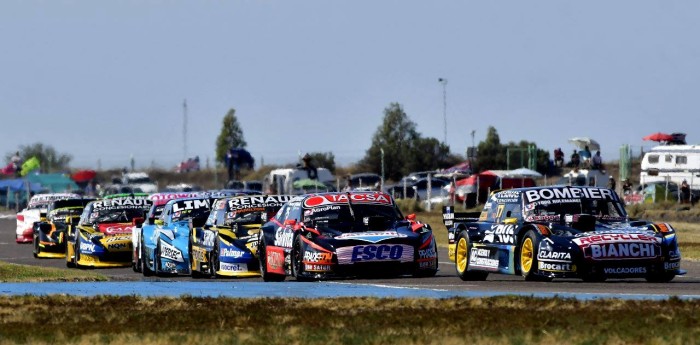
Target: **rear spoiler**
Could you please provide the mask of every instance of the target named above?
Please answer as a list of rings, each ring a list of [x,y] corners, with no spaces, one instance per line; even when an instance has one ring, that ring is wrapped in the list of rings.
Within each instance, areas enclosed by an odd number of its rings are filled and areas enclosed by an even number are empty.
[[[477,221],[481,213],[480,211],[474,212],[454,212],[454,206],[443,206],[443,222],[448,229],[453,226],[455,221],[460,222],[470,222]]]

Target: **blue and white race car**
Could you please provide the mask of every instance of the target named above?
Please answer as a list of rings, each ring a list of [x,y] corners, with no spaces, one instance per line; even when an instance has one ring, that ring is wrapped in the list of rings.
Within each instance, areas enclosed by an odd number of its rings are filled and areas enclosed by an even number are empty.
[[[171,200],[166,204],[160,217],[154,220],[149,219],[148,224],[144,224],[141,230],[140,242],[141,252],[141,270],[144,276],[167,274],[191,274],[189,252],[189,236],[193,227],[199,227],[203,225],[208,217],[210,212],[211,199],[207,197],[197,197],[193,198]]]

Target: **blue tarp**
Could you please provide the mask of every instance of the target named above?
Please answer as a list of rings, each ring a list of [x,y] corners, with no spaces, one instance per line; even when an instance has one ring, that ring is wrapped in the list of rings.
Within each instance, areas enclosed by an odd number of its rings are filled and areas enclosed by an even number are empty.
[[[39,184],[45,189],[51,192],[61,192],[75,190],[79,189],[78,185],[66,175],[59,173],[52,174],[37,174],[35,175],[31,174],[26,177],[30,182]]]
[[[12,192],[17,192],[26,191],[27,187],[26,184],[28,179],[24,178],[25,179],[16,179],[0,180],[0,190],[5,190],[9,187]],[[30,192],[41,192],[43,188],[41,184],[32,181],[31,186]]]

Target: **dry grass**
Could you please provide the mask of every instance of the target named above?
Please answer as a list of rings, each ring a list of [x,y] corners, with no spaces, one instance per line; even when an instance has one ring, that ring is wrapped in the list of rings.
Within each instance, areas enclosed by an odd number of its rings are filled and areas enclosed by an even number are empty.
[[[58,281],[105,281],[109,279],[105,276],[91,271],[74,270],[62,269],[56,268],[14,264],[0,261],[0,282],[35,282]]]
[[[617,344],[624,343],[647,344],[694,344],[700,335],[700,300],[640,301],[600,300],[586,302],[567,299],[541,299],[508,296],[478,299],[456,298],[438,300],[428,299],[387,299],[365,298],[313,299],[285,299],[183,298],[85,297],[60,296],[44,297],[21,296],[17,297],[0,297],[0,344],[21,343],[69,343],[84,344],[107,343],[178,344],[200,343],[293,344],[465,344]]]

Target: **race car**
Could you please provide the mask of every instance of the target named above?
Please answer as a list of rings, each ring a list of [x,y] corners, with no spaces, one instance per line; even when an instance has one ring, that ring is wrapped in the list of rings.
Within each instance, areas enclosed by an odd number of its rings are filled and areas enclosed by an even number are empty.
[[[197,197],[201,194],[198,192],[171,192],[167,193],[157,193],[149,195],[148,198],[153,203],[145,217],[145,222],[135,227],[132,232],[132,267],[135,272],[141,272],[141,249],[140,245],[141,241],[141,234],[143,226],[147,224],[154,224],[155,219],[161,215],[166,203],[171,200],[185,198]]]
[[[260,275],[259,262],[257,255],[259,232],[260,227],[280,209],[292,197],[287,195],[257,195],[255,196],[241,196],[216,200],[212,207],[212,211],[203,227],[194,228],[192,234],[190,242],[190,257],[193,276],[212,276],[247,277]]]
[[[167,274],[191,274],[189,255],[189,237],[192,228],[203,226],[209,215],[211,207],[211,199],[207,197],[197,197],[195,198],[177,199],[171,200],[166,204],[160,217],[154,220],[150,218],[148,223],[142,227],[140,239],[141,257],[141,270],[144,276]]]
[[[585,281],[603,281],[609,278],[626,278],[639,277],[651,282],[669,282],[677,275],[686,274],[680,267],[681,256],[675,231],[670,224],[629,219],[622,202],[614,190],[596,187],[549,186],[505,190],[493,193],[479,214],[455,213],[452,207],[445,207],[443,218],[448,229],[449,253],[450,260],[455,262],[457,275],[463,280],[485,280],[490,273],[521,275],[528,281],[550,281],[556,278],[579,278]]]
[[[68,228],[77,225],[81,215],[87,203],[96,200],[93,198],[76,198],[72,199],[61,199],[53,201],[48,207],[46,221],[35,222],[33,228],[33,254],[35,258],[61,258],[65,256],[66,252],[66,240],[65,236]]]
[[[151,201],[143,197],[114,197],[116,198],[102,199],[88,203],[81,216],[78,225],[74,227],[70,227],[67,233],[66,258],[66,266],[80,268],[85,266],[96,267],[117,267],[128,266],[131,262],[131,233],[133,228],[143,221],[145,212],[150,208]]]
[[[294,276],[299,281],[370,275],[391,276],[410,274],[416,276],[432,276],[436,274],[438,262],[436,242],[430,226],[416,221],[414,214],[404,218],[391,196],[381,192],[332,192],[296,197],[283,206],[273,219],[261,228],[258,253],[262,277],[266,281],[282,281],[287,276]]]
[[[16,243],[31,243],[33,240],[33,228],[35,222],[45,221],[46,214],[48,206],[52,201],[56,200],[72,198],[80,198],[80,195],[72,193],[49,193],[45,194],[37,194],[31,197],[26,208],[16,214],[16,220],[17,225],[16,230]]]

